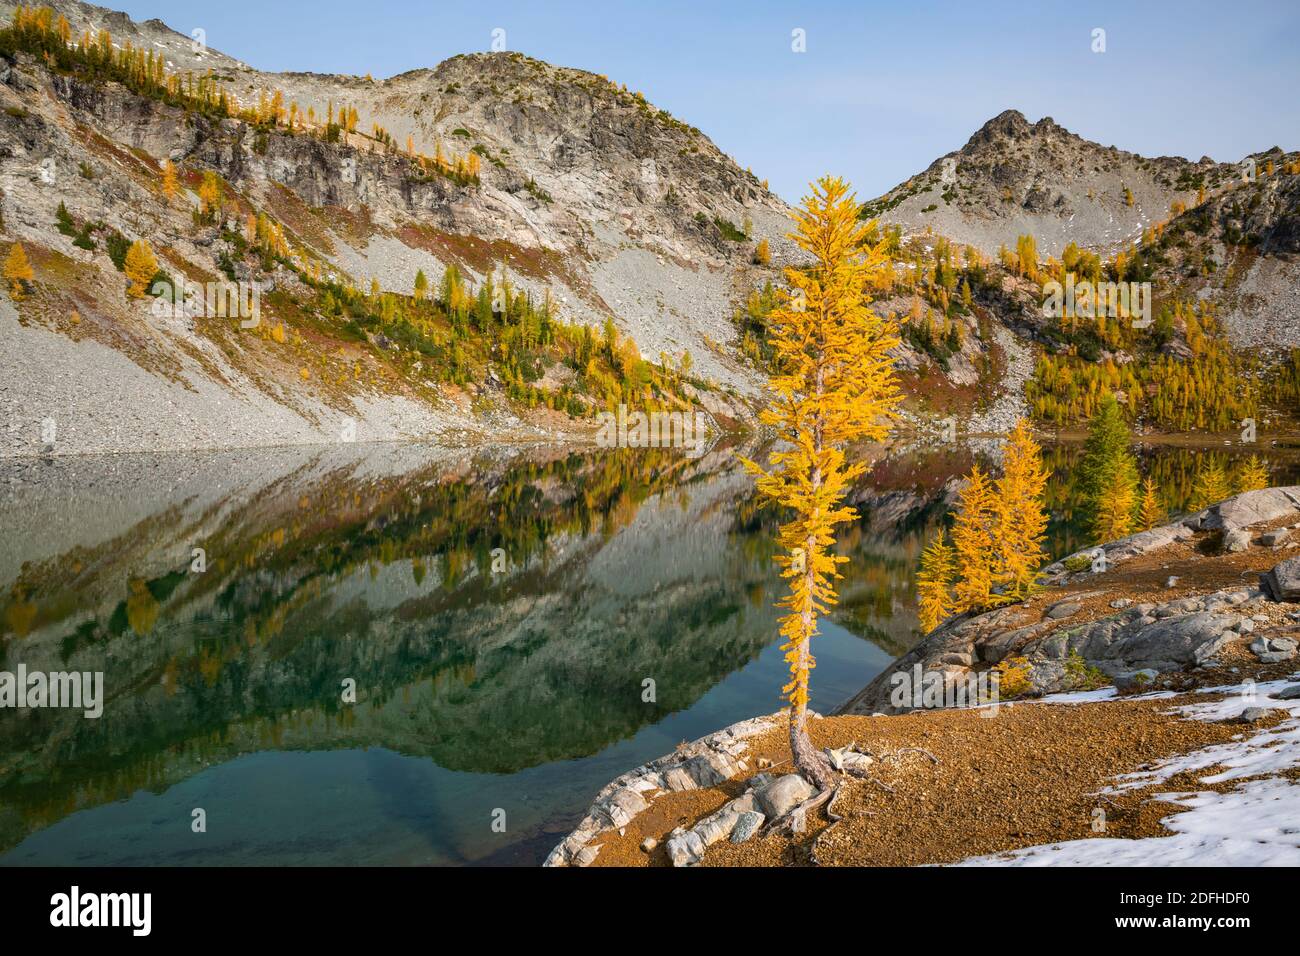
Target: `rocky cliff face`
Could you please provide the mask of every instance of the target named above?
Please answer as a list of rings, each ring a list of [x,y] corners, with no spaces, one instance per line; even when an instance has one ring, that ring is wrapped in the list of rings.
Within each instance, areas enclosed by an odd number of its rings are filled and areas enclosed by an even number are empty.
[[[464,432],[546,435],[575,423],[525,415],[480,380],[465,395],[400,375],[369,396],[341,382],[332,395],[298,380],[298,363],[277,362],[241,341],[220,342],[155,320],[142,303],[122,302],[105,249],[87,249],[54,228],[61,202],[77,224],[96,224],[151,243],[164,266],[199,282],[220,277],[224,237],[254,211],[274,217],[296,249],[361,287],[409,294],[418,270],[436,282],[451,265],[474,287],[492,275],[538,299],[549,294],[559,319],[598,327],[610,317],[647,360],[677,363],[689,351],[694,375],[709,387],[755,397],[760,377],[727,346],[737,336],[729,317],[735,300],[775,273],[789,254],[787,208],[751,174],[741,170],[700,132],[604,78],[507,53],[467,55],[390,79],[262,73],[153,21],[137,24],[120,14],[76,2],[59,2],[75,36],[108,28],[118,48],[128,43],[161,57],[168,73],[211,77],[241,107],[276,92],[315,133],[209,117],[135,94],[114,82],[90,82],[56,72],[23,53],[0,64],[1,211],[6,239],[25,243],[43,293],[15,311],[0,301],[0,321],[17,346],[4,359],[11,453],[39,453],[38,424],[51,417],[63,424],[60,450],[109,451],[143,447],[204,447],[334,440],[348,419],[360,423],[362,440],[421,437],[447,441]],[[198,229],[189,221],[203,170],[219,173],[228,199],[224,222]],[[477,181],[468,185],[449,175],[412,175],[411,153],[480,165]],[[290,272],[276,270],[247,277],[301,305],[301,289]],[[182,169],[180,203],[160,195],[161,164],[169,158]],[[355,109],[357,131],[324,137],[325,119]],[[700,399],[711,410],[743,416],[743,407],[716,396]],[[753,250],[763,237],[774,249],[772,266],[753,266]],[[83,392],[109,396],[106,415],[66,386],[73,379]]]

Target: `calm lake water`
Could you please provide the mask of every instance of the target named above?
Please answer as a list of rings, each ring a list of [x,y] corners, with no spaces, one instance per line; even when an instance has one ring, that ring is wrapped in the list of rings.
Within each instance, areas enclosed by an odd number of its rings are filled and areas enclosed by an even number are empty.
[[[771,561],[776,515],[760,507],[729,449],[692,460],[669,451],[467,453],[408,446],[342,446],[337,448],[0,462],[0,670],[103,671],[106,702],[99,720],[66,709],[0,710],[0,865],[537,864],[582,815],[596,791],[613,777],[676,746],[740,719],[777,710],[784,673],[771,604],[782,590]],[[951,448],[885,456],[855,497],[862,518],[840,536],[848,563],[839,607],[817,640],[812,706],[828,713],[917,639],[910,571],[974,452]],[[1047,453],[1053,469],[1051,546],[1056,555],[1081,547],[1071,475],[1078,448],[1057,447]],[[1202,451],[1168,447],[1143,453],[1176,509],[1184,504]],[[1266,449],[1277,482],[1294,482],[1300,472],[1293,450]],[[206,833],[190,827],[197,808],[206,814]],[[356,704],[343,701],[345,681],[355,681]]]

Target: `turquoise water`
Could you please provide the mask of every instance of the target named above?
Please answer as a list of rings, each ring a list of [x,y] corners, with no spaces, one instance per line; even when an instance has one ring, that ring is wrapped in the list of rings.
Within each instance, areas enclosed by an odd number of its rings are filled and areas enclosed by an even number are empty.
[[[725,454],[700,463],[666,454],[593,457],[556,453],[428,462],[411,448],[380,462],[372,449],[36,463],[11,475],[3,510],[6,538],[20,544],[0,565],[7,587],[2,669],[104,671],[107,699],[97,721],[68,710],[0,710],[0,864],[538,864],[611,777],[728,723],[777,709],[784,672],[771,605],[779,583],[771,564],[771,518],[758,510],[750,484]],[[911,635],[905,592],[908,540],[885,545],[847,595],[858,595],[852,632],[831,621],[820,638],[813,706],[831,710],[895,656],[865,636]],[[356,682],[356,704],[343,701],[343,681]],[[195,809],[205,812],[206,832],[192,831]],[[195,547],[204,550],[205,570],[191,570]]]
[[[751,482],[726,449],[693,461],[668,451],[441,453],[417,446],[343,446],[339,448],[0,462],[0,670],[103,671],[106,700],[99,720],[68,710],[0,710],[0,865],[537,864],[580,818],[600,787],[626,770],[737,720],[777,710],[784,674],[772,601],[783,592],[771,561],[776,517],[756,502]],[[816,641],[811,706],[826,713],[849,698],[916,639],[911,574],[917,555],[946,510],[953,478],[970,468],[970,452],[948,448],[884,458],[853,498],[862,516],[839,534],[846,564],[840,604]],[[1082,546],[1073,478],[1078,448],[1051,448],[1051,550],[1058,555]],[[1157,475],[1174,508],[1185,504],[1200,451],[1166,448],[1145,452],[1143,469]],[[1293,457],[1272,458],[1277,482],[1295,480]],[[191,828],[196,809],[205,815],[205,833]]]

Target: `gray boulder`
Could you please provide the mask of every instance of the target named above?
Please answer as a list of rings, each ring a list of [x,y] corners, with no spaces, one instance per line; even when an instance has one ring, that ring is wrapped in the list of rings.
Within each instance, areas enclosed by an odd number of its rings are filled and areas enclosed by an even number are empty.
[[[607,799],[596,804],[596,809],[603,813],[614,828],[624,827],[638,814],[648,807],[646,800],[637,792],[629,788],[623,788],[613,792]]]
[[[1176,670],[1200,664],[1217,653],[1232,636],[1241,619],[1239,615],[1199,611],[1165,618],[1148,623],[1146,616],[1139,616],[1126,623],[1119,623],[1113,619],[1103,619],[1069,635],[1069,649],[1103,667],[1109,662],[1126,670],[1153,669],[1159,671]]]
[[[1300,603],[1300,556],[1282,561],[1260,577],[1261,588],[1267,597],[1276,602]]]
[[[1269,664],[1283,662],[1291,659],[1296,656],[1297,648],[1297,643],[1294,639],[1282,637],[1259,637],[1249,645],[1249,649],[1263,663]]]
[[[1143,670],[1122,672],[1114,675],[1114,685],[1118,691],[1139,690],[1146,689],[1159,674],[1156,670],[1148,668]]]
[[[1071,601],[1064,601],[1053,605],[1047,610],[1045,616],[1049,619],[1056,620],[1071,616],[1082,609],[1082,604]]]
[[[1291,532],[1289,528],[1286,527],[1267,532],[1261,535],[1260,540],[1261,545],[1267,547],[1276,548],[1288,540]]]
[[[732,843],[738,844],[745,843],[755,835],[766,819],[763,813],[756,811],[749,811],[740,815],[730,837]]]
[[[703,857],[706,847],[699,834],[692,830],[683,832],[674,832],[667,841],[666,849],[673,867],[691,866],[699,862]]]
[[[1204,530],[1222,529],[1226,531],[1247,527],[1271,521],[1300,511],[1300,487],[1278,487],[1245,492],[1227,499],[1207,509],[1201,525]]]
[[[1272,709],[1261,707],[1249,707],[1244,709],[1240,715],[1232,721],[1237,723],[1252,724],[1266,718],[1272,713]]]
[[[1237,553],[1247,551],[1251,544],[1252,536],[1249,530],[1243,529],[1234,529],[1225,533],[1223,541],[1223,552],[1228,553]]]
[[[813,796],[816,791],[813,786],[798,773],[791,773],[779,777],[756,794],[759,807],[768,818],[776,819],[782,816],[799,804]]]

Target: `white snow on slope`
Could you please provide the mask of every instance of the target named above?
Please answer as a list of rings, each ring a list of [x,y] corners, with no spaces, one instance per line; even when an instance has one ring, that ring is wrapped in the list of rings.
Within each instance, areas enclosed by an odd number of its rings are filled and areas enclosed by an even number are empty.
[[[1214,721],[1235,718],[1250,706],[1287,710],[1289,716],[1274,728],[1255,732],[1245,724],[1240,738],[1164,760],[1141,772],[1120,776],[1108,793],[1158,784],[1182,772],[1196,773],[1214,767],[1222,768],[1199,779],[1208,784],[1253,777],[1226,793],[1203,792],[1158,794],[1155,799],[1187,808],[1160,821],[1173,835],[1133,840],[1101,837],[1036,846],[1003,854],[970,858],[957,866],[1013,865],[1017,866],[1300,866],[1300,785],[1274,775],[1300,765],[1300,700],[1278,700],[1268,696],[1294,683],[1295,675],[1289,680],[1203,689],[1202,693],[1221,692],[1230,695],[1221,700],[1180,706],[1173,711],[1191,719]]]

